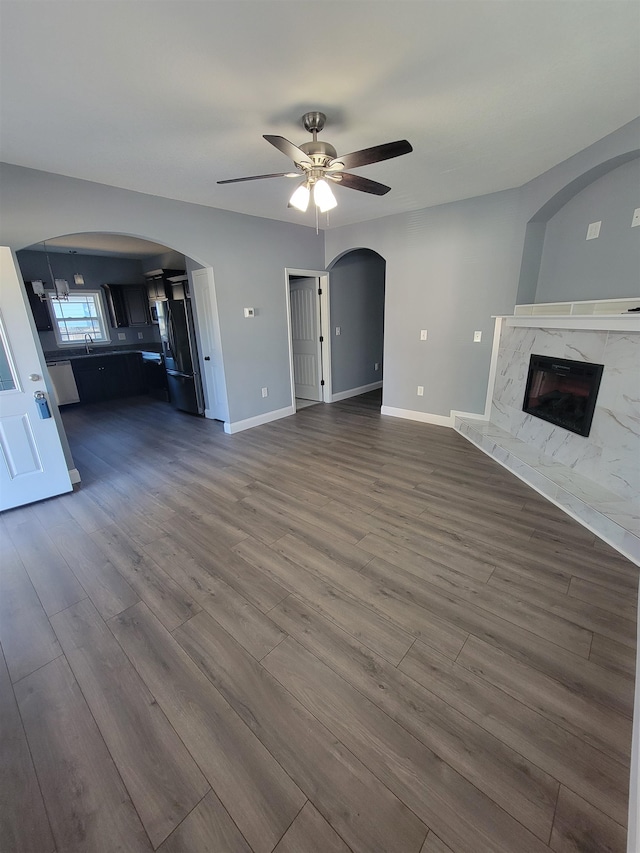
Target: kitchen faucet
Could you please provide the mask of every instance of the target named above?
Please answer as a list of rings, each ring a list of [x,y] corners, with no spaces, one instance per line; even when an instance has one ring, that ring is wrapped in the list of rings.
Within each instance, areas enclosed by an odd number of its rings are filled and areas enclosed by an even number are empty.
[[[93,344],[95,342],[90,334],[86,333],[84,336],[84,340],[86,352],[86,354],[90,354],[90,348],[89,344]]]

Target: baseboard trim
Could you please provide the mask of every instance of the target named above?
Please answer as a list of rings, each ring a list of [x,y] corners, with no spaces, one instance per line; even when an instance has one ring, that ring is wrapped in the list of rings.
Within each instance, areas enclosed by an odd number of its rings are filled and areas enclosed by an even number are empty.
[[[386,406],[382,406],[381,410],[381,414],[399,418],[452,428],[453,424],[453,419],[451,415],[445,416],[422,412]]]
[[[81,482],[81,477],[79,472],[77,468],[73,468],[68,471],[71,483],[73,485],[77,484]]]
[[[355,396],[357,396],[383,387],[382,381],[379,381],[332,394],[330,402],[335,402]]]
[[[466,412],[454,410],[451,410],[452,425],[455,425],[455,419],[460,418],[471,419],[483,422],[488,422],[489,418],[487,414],[483,414],[470,412]]]
[[[271,411],[260,415],[235,422],[224,422],[224,431],[228,434],[232,434],[249,429],[295,414],[295,410],[293,406],[289,406],[278,410]]]

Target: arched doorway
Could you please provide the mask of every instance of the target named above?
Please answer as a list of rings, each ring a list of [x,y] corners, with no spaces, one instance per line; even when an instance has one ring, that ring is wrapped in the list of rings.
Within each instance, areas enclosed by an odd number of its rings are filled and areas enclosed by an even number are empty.
[[[56,395],[64,413],[66,404],[100,402],[149,395],[183,411],[193,411],[168,386],[168,372],[157,308],[161,304],[179,307],[190,336],[184,343],[192,360],[173,367],[191,367],[194,376],[176,381],[198,383],[197,413],[214,420],[229,420],[213,274],[213,270],[169,247],[137,237],[110,233],[84,233],[62,236],[18,251],[16,255],[34,318],[43,361],[51,379],[55,374],[59,381],[50,385],[50,394]],[[69,300],[57,300],[52,285],[57,278],[60,287],[69,289]],[[66,438],[62,420],[58,421],[64,447]],[[173,327],[172,345],[176,345],[177,326]],[[91,405],[84,408],[90,417]]]
[[[336,401],[383,388],[383,374],[385,289],[386,260],[375,251],[365,248],[357,248],[345,252],[329,265],[330,279],[330,315],[332,390],[332,400]]]

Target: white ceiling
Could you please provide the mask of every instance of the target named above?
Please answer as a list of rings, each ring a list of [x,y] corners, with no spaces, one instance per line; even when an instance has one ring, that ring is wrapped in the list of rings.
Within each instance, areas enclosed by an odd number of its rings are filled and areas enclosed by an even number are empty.
[[[636,0],[391,0],[260,0],[152,1],[2,0],[0,142],[3,161],[208,206],[312,225],[313,215],[286,209],[295,181],[283,178],[217,187],[216,180],[290,170],[290,160],[261,138],[264,133],[283,135],[296,144],[312,139],[298,122],[304,111],[320,109],[328,115],[327,127],[320,138],[331,142],[341,154],[406,137],[414,146],[413,154],[353,171],[393,187],[383,198],[337,187],[338,208],[330,214],[329,228],[518,186],[635,118],[640,102],[640,6]]]

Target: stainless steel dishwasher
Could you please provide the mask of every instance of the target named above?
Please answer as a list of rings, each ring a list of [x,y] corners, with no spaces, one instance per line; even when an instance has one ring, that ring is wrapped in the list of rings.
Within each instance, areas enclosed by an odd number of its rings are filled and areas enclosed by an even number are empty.
[[[74,376],[71,362],[68,360],[48,363],[48,368],[56,399],[58,406],[76,403],[80,400]]]

